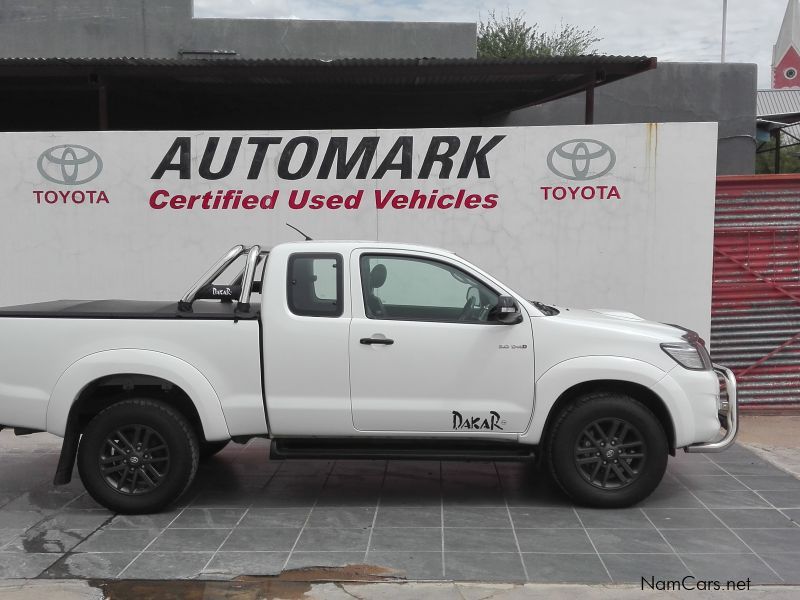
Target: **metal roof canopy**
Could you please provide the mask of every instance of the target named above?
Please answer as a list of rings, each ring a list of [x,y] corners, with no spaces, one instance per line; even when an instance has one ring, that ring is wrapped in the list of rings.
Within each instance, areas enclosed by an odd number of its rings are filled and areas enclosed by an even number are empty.
[[[0,116],[0,130],[163,129],[280,129],[455,126],[483,124],[484,120],[519,108],[539,104],[581,92],[586,92],[585,122],[594,122],[594,88],[656,67],[656,58],[589,55],[530,59],[438,59],[248,60],[224,58],[154,59],[130,58],[89,59],[75,58],[34,58],[0,59],[0,89],[6,109]]]
[[[800,89],[762,89],[757,91],[757,107],[756,116],[760,119],[769,119],[777,121],[785,121],[784,117],[794,116],[800,114]]]
[[[757,143],[756,154],[769,153],[773,154],[773,174],[779,174],[781,170],[781,149],[800,146],[800,89],[770,89],[757,91]],[[770,139],[774,142],[771,148],[765,147]]]

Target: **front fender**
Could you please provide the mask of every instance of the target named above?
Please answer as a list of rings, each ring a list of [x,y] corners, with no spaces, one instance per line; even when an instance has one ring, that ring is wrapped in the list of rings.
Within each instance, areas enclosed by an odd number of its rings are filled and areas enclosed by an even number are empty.
[[[609,356],[584,356],[563,361],[550,368],[537,379],[535,386],[535,403],[533,415],[528,430],[520,436],[520,443],[536,444],[540,442],[546,421],[555,403],[564,392],[576,385],[593,381],[611,380],[634,383],[652,389],[667,373],[663,370],[647,362],[629,358]],[[675,414],[681,414],[674,398],[662,397],[672,418],[674,426],[678,426]]]
[[[134,349],[114,349],[91,354],[73,363],[59,378],[49,400],[46,419],[47,431],[60,436],[64,436],[71,407],[83,390],[91,383],[102,377],[123,374],[136,374],[157,377],[173,383],[185,391],[195,406],[201,422],[205,439],[211,441],[231,438],[227,426],[218,396],[208,380],[192,365],[172,355],[154,351]]]

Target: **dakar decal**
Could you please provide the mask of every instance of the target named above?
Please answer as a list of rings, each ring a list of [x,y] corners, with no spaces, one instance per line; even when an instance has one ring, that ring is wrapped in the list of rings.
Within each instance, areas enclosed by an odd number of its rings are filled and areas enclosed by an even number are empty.
[[[494,411],[490,411],[488,417],[468,416],[464,416],[457,411],[452,411],[453,421],[453,430],[473,430],[502,431],[505,421],[501,419],[500,414]]]

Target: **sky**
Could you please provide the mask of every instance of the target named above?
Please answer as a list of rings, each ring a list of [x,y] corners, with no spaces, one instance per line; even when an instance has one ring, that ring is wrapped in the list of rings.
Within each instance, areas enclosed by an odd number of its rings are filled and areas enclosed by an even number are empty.
[[[720,54],[723,0],[517,0],[488,4],[470,0],[194,0],[194,17],[330,19],[343,20],[430,21],[480,21],[492,8],[498,14],[523,12],[525,20],[552,31],[562,22],[584,28],[596,27],[598,37],[603,39],[593,47],[600,53],[608,54],[656,56],[660,61],[707,62],[720,60]],[[758,88],[769,88],[772,45],[776,40],[788,0],[728,0],[726,62],[758,63]]]

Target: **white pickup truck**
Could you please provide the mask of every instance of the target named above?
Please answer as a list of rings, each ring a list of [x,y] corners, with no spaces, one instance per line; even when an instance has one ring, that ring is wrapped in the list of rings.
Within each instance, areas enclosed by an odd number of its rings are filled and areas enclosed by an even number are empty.
[[[701,339],[692,331],[618,311],[559,308],[528,300],[454,253],[434,248],[384,242],[304,241],[271,248],[235,246],[177,302],[125,301],[55,301],[0,309],[0,424],[21,434],[44,431],[65,437],[54,484],[68,483],[76,460],[83,485],[98,502],[116,512],[137,513],[157,511],[179,497],[194,479],[199,460],[232,441],[243,442],[255,436],[270,437],[272,458],[414,458],[464,460],[540,460],[574,501],[597,507],[623,507],[642,500],[660,484],[670,453],[721,451],[733,442],[737,428],[736,380],[728,369],[713,365]],[[720,376],[727,392],[720,395]]]

